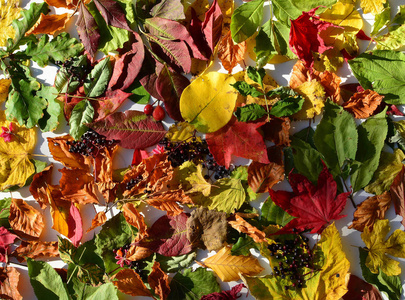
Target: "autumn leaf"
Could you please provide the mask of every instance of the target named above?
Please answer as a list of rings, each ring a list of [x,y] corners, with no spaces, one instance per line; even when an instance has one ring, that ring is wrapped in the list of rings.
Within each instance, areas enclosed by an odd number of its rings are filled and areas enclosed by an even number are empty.
[[[210,182],[209,182],[204,178],[202,166],[200,163],[197,167],[196,171],[191,173],[188,177],[185,178],[191,186],[191,189],[187,189],[187,193],[194,193],[199,192],[203,194],[203,195],[207,197],[210,195],[212,186]]]
[[[237,285],[232,287],[231,290],[227,290],[220,292],[222,293],[215,292],[201,297],[201,300],[213,300],[220,299],[235,300],[241,297],[241,294],[239,294],[241,291],[245,286],[243,283],[241,283]]]
[[[342,193],[337,196],[337,185],[325,164],[323,169],[319,175],[318,182],[316,186],[304,176],[299,174],[289,174],[289,181],[294,192],[279,191],[269,190],[270,196],[273,201],[290,215],[297,218],[292,220],[277,233],[292,233],[294,227],[300,231],[311,229],[311,233],[321,233],[327,224],[332,220],[338,220],[345,216],[340,214],[346,205],[346,201],[350,192]],[[312,210],[308,207],[310,202]]]
[[[380,293],[376,287],[360,278],[355,275],[351,274],[350,277],[348,285],[348,292],[344,295],[342,299],[347,300],[359,299],[370,300],[381,300],[383,299]]]
[[[349,100],[342,105],[345,110],[353,114],[355,118],[361,119],[365,119],[371,116],[376,112],[380,105],[384,97],[384,96],[380,95],[376,92],[371,90],[366,90],[359,93],[355,93]]]
[[[263,135],[264,139],[274,142],[276,146],[290,146],[290,135],[289,131],[291,127],[291,123],[289,117],[279,118],[272,116],[269,121],[259,128],[263,131]]]
[[[69,229],[67,237],[71,240],[72,244],[77,248],[83,236],[83,227],[81,215],[79,210],[73,202],[70,206],[68,220],[67,219],[67,224]]]
[[[110,0],[95,0],[94,2],[97,8],[100,12],[104,19],[108,25],[127,30],[132,31],[132,29],[128,26],[127,21],[125,17],[125,12],[122,8],[117,2]]]
[[[392,184],[390,188],[390,193],[395,210],[396,214],[402,216],[402,219],[403,218],[401,223],[404,224],[405,222],[405,192],[404,188],[405,178],[405,165],[404,167],[403,165],[401,170],[394,179]]]
[[[0,79],[0,103],[2,103],[7,100],[9,92],[9,88],[11,84],[11,79]]]
[[[98,227],[99,226],[103,225],[107,220],[107,216],[106,216],[104,211],[101,211],[96,214],[96,215],[92,220],[91,227],[85,232],[87,233],[92,230]]]
[[[253,239],[255,243],[267,242],[265,233],[249,223],[236,213],[228,222],[231,226],[233,228],[237,230],[238,232],[245,233]]]
[[[386,2],[386,0],[361,0],[360,3],[361,8],[363,9],[363,13],[373,13],[371,14],[376,15],[379,13],[384,9],[384,5]]]
[[[303,105],[301,110],[293,115],[293,118],[296,118],[300,120],[308,119],[312,118],[321,113],[323,106],[324,108],[324,103],[326,99],[324,89],[321,83],[315,80],[305,82],[299,86],[295,90],[296,92],[304,97],[305,101]]]
[[[236,281],[240,279],[240,274],[245,275],[250,275],[250,276],[258,274],[265,269],[261,266],[256,258],[252,256],[235,256],[231,255],[231,246],[224,246],[221,250],[214,255],[204,260],[203,266],[210,268],[217,274],[220,279],[224,282]]]
[[[138,234],[135,240],[139,240],[144,238],[148,236],[147,231],[146,233],[147,227],[144,218],[138,211],[135,206],[131,203],[125,203],[122,208],[123,214],[128,224],[137,228],[138,230]]]
[[[99,43],[100,35],[96,21],[83,2],[80,2],[79,10],[79,14],[76,23],[77,31],[82,42],[86,50],[92,57],[96,53]]]
[[[374,224],[372,233],[366,226],[361,236],[362,239],[366,245],[368,253],[366,261],[366,265],[372,273],[378,273],[380,268],[387,276],[397,275],[401,274],[401,269],[399,266],[399,262],[389,257],[388,255],[401,258],[405,258],[405,232],[399,229],[395,230],[385,241],[386,235],[390,232],[389,220],[385,219],[383,220],[376,220]]]
[[[7,41],[9,38],[14,39],[15,34],[15,30],[11,25],[13,20],[20,18],[20,13],[21,9],[19,6],[19,0],[0,0],[0,18],[1,22],[0,25],[2,29],[0,35],[0,46],[2,47],[7,46]]]
[[[151,288],[154,290],[155,294],[159,295],[160,299],[167,299],[168,296],[170,292],[169,280],[169,276],[164,272],[162,270],[160,267],[160,263],[156,261],[155,261],[152,267],[151,273],[149,274],[148,278],[148,282]]]
[[[53,35],[54,34],[58,31],[60,31],[64,29],[71,16],[69,13],[65,13],[60,15],[46,15],[42,13],[40,17],[34,25],[29,31],[27,31],[26,35],[33,34],[49,34]]]
[[[359,231],[363,231],[365,226],[372,230],[373,225],[377,219],[381,220],[385,218],[385,214],[391,204],[391,197],[389,192],[384,192],[383,194],[374,196],[368,198],[358,205],[354,214],[353,223],[348,228],[353,228]]]
[[[189,86],[184,89],[180,99],[180,110],[183,118],[187,121],[194,125],[197,130],[204,133],[214,132],[220,129],[228,123],[231,119],[237,96],[236,92],[230,84],[236,83],[234,77],[216,72],[211,72],[195,79]]]
[[[29,237],[34,239],[39,238],[45,226],[44,222],[44,218],[42,214],[37,210],[33,207],[27,204],[24,200],[20,199],[12,199],[10,207],[10,211],[9,220],[11,228],[17,233],[21,236]]]
[[[263,122],[252,123],[238,122],[234,116],[226,126],[214,133],[207,133],[206,138],[210,151],[218,164],[223,165],[227,168],[229,168],[231,161],[233,155],[253,160],[264,164],[269,163],[267,155],[267,149],[262,136],[258,130],[265,123]]]
[[[20,245],[13,251],[12,256],[16,257],[19,262],[23,262],[26,261],[26,256],[32,259],[41,258],[45,258],[58,257],[59,255],[58,246],[58,242],[54,241],[50,242],[38,241],[22,241]]]
[[[177,122],[179,123],[172,124],[169,128],[167,132],[165,137],[169,139],[171,141],[176,142],[185,141],[193,137],[194,131],[195,131],[195,127],[189,123],[187,122]]]
[[[151,297],[152,295],[151,293],[145,285],[142,280],[138,273],[137,273],[132,269],[122,269],[116,274],[112,276],[113,284],[123,293],[133,296],[144,296]]]
[[[218,57],[221,61],[223,66],[228,72],[230,74],[232,73],[232,69],[240,62],[244,59],[246,52],[246,41],[240,43],[235,45],[232,39],[231,32],[230,30],[221,40],[218,45]]]
[[[169,216],[175,216],[180,214],[184,211],[182,207],[177,203],[186,204],[193,204],[192,200],[189,196],[185,194],[184,190],[180,189],[176,190],[173,190],[155,193],[149,196],[145,201],[147,204],[160,210],[166,211]]]
[[[22,300],[23,298],[20,293],[18,287],[20,278],[20,274],[18,270],[17,269],[13,267],[8,266],[5,268],[0,268],[0,297],[3,299]]]
[[[10,244],[12,244],[16,238],[19,238],[14,234],[10,233],[5,227],[0,227],[0,262],[8,263],[8,256],[10,248],[9,249]]]

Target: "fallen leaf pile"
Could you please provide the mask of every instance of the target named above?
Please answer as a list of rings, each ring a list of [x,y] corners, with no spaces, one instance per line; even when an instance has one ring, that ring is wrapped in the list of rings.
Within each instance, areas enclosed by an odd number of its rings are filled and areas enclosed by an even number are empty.
[[[251,0],[238,5],[228,0],[197,0],[190,2],[175,0],[130,1],[126,0],[49,0],[30,3],[24,10],[16,0],[0,0],[0,104],[0,263],[0,299],[21,299],[30,288],[39,299],[118,299],[120,293],[157,299],[236,299],[247,293],[257,299],[382,299],[382,292],[391,299],[403,299],[400,258],[405,258],[405,233],[386,217],[388,209],[405,218],[405,125],[401,108],[405,99],[405,6],[390,6],[389,1],[349,0],[298,1],[294,0]],[[271,77],[278,64],[288,62],[291,67],[288,84],[283,86]],[[341,238],[344,223],[360,241],[350,249]],[[348,66],[359,83],[347,83],[338,75],[343,65]],[[358,251],[362,278],[353,274],[358,262],[350,261],[345,251]],[[58,70],[51,83],[36,76],[50,68]],[[364,25],[365,13],[374,19],[372,29]],[[21,287],[21,276],[28,276],[32,287]],[[63,268],[54,268],[52,261],[64,262]],[[28,274],[20,274],[20,264],[28,268]],[[223,282],[231,282],[231,289],[222,290]],[[355,209],[353,217],[346,213],[351,205]],[[309,124],[297,132],[295,124]],[[118,168],[117,160],[129,163]],[[366,191],[370,197],[360,201]]]

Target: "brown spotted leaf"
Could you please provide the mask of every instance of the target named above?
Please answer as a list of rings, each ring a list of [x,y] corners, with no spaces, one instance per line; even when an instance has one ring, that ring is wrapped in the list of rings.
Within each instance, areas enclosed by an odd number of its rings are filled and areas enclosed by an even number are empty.
[[[167,299],[168,296],[170,292],[169,279],[168,275],[164,272],[162,270],[160,267],[160,263],[156,261],[155,261],[151,272],[148,277],[148,282],[151,287],[154,291],[154,293],[158,295],[162,300]]]
[[[12,254],[12,256],[16,257],[19,262],[24,262],[27,257],[34,259],[38,258],[42,258],[59,257],[58,242],[54,241],[50,242],[38,241],[22,241],[20,245],[16,248]]]
[[[16,268],[8,266],[7,268],[0,268],[0,299],[22,300],[23,298],[19,292],[18,287],[19,280],[20,274],[18,270]]]
[[[133,296],[143,296],[152,297],[152,295],[144,284],[139,274],[134,271],[136,270],[130,269],[122,269],[116,274],[112,276],[113,284],[123,293]]]
[[[354,115],[354,117],[360,119],[364,119],[369,117],[375,114],[381,103],[384,97],[376,92],[371,90],[364,90],[366,91],[356,93],[350,98],[348,102],[346,102],[342,105],[344,109]]]
[[[9,220],[11,227],[15,232],[22,236],[23,236],[35,239],[35,238],[39,238],[45,226],[43,217],[41,213],[33,207],[28,204],[22,199],[12,199],[10,207],[10,211]]]

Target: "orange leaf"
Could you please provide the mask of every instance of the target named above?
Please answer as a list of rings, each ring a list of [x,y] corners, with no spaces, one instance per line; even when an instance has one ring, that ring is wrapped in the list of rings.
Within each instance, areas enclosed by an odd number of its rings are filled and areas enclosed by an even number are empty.
[[[153,290],[162,300],[167,299],[168,296],[170,292],[169,280],[167,279],[169,278],[167,274],[161,270],[159,262],[155,261],[150,274],[148,277],[148,282]]]
[[[193,204],[193,203],[190,197],[186,195],[182,189],[172,190],[154,194],[150,195],[146,201],[148,205],[152,206],[156,208],[167,212],[168,215],[173,216],[179,215],[184,210],[179,206],[177,202],[184,204]]]
[[[390,192],[394,206],[396,214],[402,216],[402,220],[401,222],[404,226],[405,224],[405,168],[403,165],[401,171],[397,174],[390,188]]]
[[[117,287],[119,291],[132,296],[143,296],[152,297],[152,295],[148,289],[144,284],[138,273],[137,273],[132,269],[123,269],[113,276],[112,275],[113,284]]]
[[[21,243],[14,251],[11,255],[17,258],[18,261],[21,262],[25,261],[27,257],[34,259],[36,258],[40,258],[59,257],[58,242],[54,241],[50,242],[38,241],[22,241]]]
[[[242,218],[242,217],[236,214],[235,214],[233,218],[229,221],[228,222],[234,229],[242,233],[245,233],[252,238],[255,242],[259,243],[263,242],[267,242],[266,238],[266,234],[258,229],[254,226],[253,226]]]
[[[375,221],[378,219],[384,219],[386,211],[387,211],[391,204],[391,196],[389,192],[384,192],[383,194],[370,197],[365,200],[359,205],[354,213],[353,223],[349,227],[357,230],[362,232],[366,226],[371,230]]]
[[[228,73],[232,73],[232,69],[241,61],[244,59],[247,49],[246,41],[240,43],[235,45],[233,42],[231,35],[231,31],[229,31],[222,39],[218,44],[218,57],[221,61],[223,66],[228,72]]]
[[[144,220],[144,218],[138,211],[135,206],[131,203],[125,203],[122,208],[123,214],[128,224],[132,225],[138,229],[138,234],[135,240],[136,241],[148,236],[147,232],[147,226]]]
[[[40,17],[30,30],[27,31],[25,35],[27,36],[31,34],[50,34],[52,35],[56,32],[64,29],[67,23],[71,16],[69,13],[65,13],[60,15],[44,15],[42,12]]]
[[[141,260],[148,257],[154,253],[153,251],[148,248],[140,246],[132,245],[131,246],[127,252],[126,258],[131,261],[136,261]]]
[[[74,9],[77,4],[78,0],[45,0],[45,1],[48,5],[53,6],[59,8],[63,8]]]
[[[65,236],[69,236],[69,228],[68,224],[69,214],[71,202],[61,200],[62,195],[59,186],[48,186],[48,195],[50,202],[50,210],[53,221],[53,225],[52,228]]]
[[[19,235],[31,238],[39,238],[44,228],[44,220],[42,214],[33,207],[27,204],[24,200],[20,199],[12,199],[10,209],[9,221],[12,229]]]
[[[84,170],[80,169],[71,169],[64,168],[58,170],[63,174],[59,182],[62,196],[61,200],[69,201],[73,203],[84,204],[100,204],[96,195],[96,190],[94,182],[94,178],[88,173]]]
[[[107,218],[104,212],[105,211],[102,211],[98,212],[94,218],[93,218],[91,227],[86,231],[88,232],[94,229],[99,226],[103,225],[107,220]]]
[[[34,175],[33,180],[30,185],[29,190],[42,209],[46,208],[49,205],[50,201],[49,201],[47,189],[48,189],[48,185],[51,184],[53,165],[53,164],[48,165],[43,171],[38,173]]]
[[[19,278],[20,274],[17,269],[9,266],[6,268],[0,268],[0,298],[3,299],[21,300],[23,298],[19,292],[18,289]]]
[[[384,97],[376,92],[371,90],[366,90],[359,93],[355,93],[347,102],[342,105],[344,109],[354,115],[355,118],[362,119],[368,118],[374,114],[380,105]]]
[[[115,199],[117,183],[113,179],[113,160],[114,156],[118,149],[118,145],[115,145],[111,147],[106,147],[100,150],[94,160],[94,172],[95,180],[96,184],[100,191],[103,195],[107,202],[113,202]]]

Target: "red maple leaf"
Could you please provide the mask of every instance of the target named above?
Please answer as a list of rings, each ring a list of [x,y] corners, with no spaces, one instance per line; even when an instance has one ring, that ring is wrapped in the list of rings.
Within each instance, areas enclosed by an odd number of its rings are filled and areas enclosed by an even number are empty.
[[[217,163],[221,165],[225,165],[226,168],[229,168],[231,162],[232,154],[242,158],[251,159],[258,162],[267,164],[270,163],[267,154],[267,148],[262,135],[258,130],[265,122],[248,123],[244,122],[238,122],[234,116],[227,125],[215,132],[206,134],[206,138],[210,151],[213,155]]]
[[[315,16],[315,12],[319,7],[319,6],[307,12],[303,12],[296,20],[291,20],[291,26],[289,42],[290,49],[302,60],[305,62],[305,67],[311,70],[314,62],[313,53],[314,52],[322,53],[329,49],[333,48],[333,46],[326,46],[324,41],[320,34],[323,31],[330,27],[342,28],[341,27],[329,22],[323,21],[320,20],[319,16]]]
[[[292,220],[278,232],[276,234],[292,233],[294,228],[300,231],[311,229],[311,233],[316,233],[320,234],[331,220],[337,220],[346,216],[340,214],[345,206],[347,198],[350,192],[344,193],[337,195],[337,185],[327,167],[325,165],[318,178],[318,181],[316,186],[303,175],[290,173],[289,177],[289,181],[292,188],[293,192],[269,190],[270,196],[274,203],[280,207],[292,216],[297,218]]]

